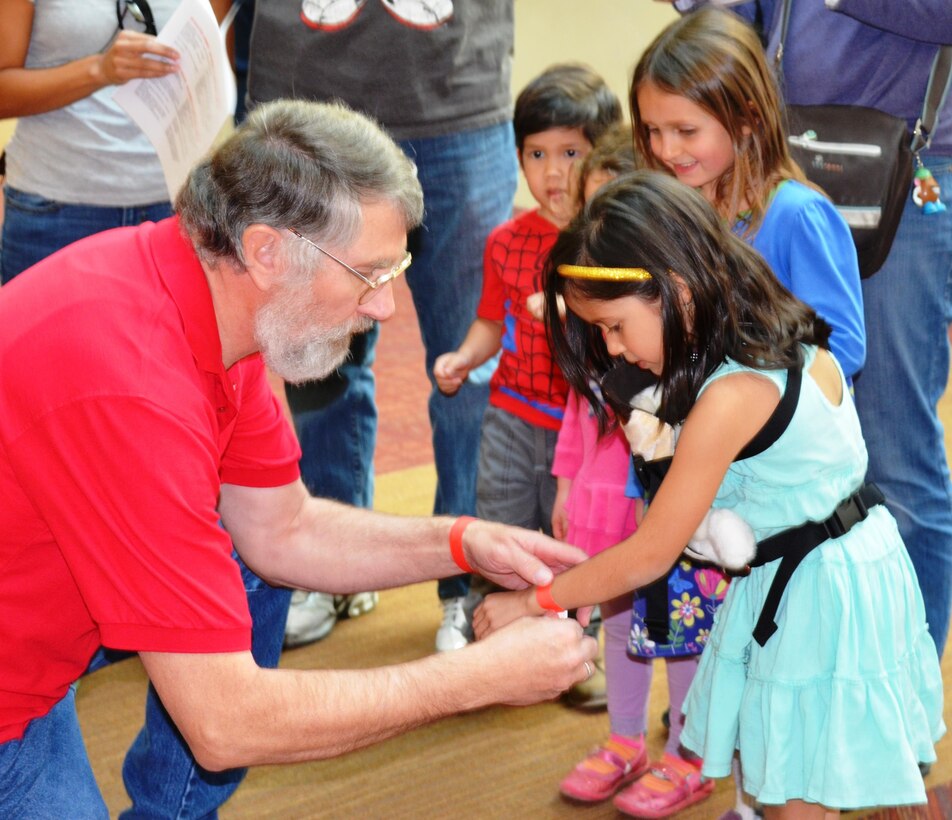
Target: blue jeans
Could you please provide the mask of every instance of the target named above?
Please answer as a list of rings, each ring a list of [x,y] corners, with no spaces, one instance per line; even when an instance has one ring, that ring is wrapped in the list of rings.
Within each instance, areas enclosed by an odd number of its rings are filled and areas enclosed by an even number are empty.
[[[4,217],[0,247],[0,282],[5,284],[24,270],[58,250],[75,241],[108,229],[164,219],[172,214],[171,206],[167,201],[132,207],[107,207],[88,205],[59,203],[34,194],[25,193],[7,185],[4,189]]]
[[[108,820],[109,814],[93,774],[80,730],[75,705],[75,683],[63,698],[44,716],[30,722],[22,739],[0,744],[0,817],[22,820],[45,820],[49,818],[74,818],[78,820]]]
[[[437,479],[434,514],[474,514],[481,419],[488,401],[488,383],[496,364],[495,359],[474,371],[456,396],[446,397],[436,389],[431,370],[438,355],[458,348],[475,316],[482,285],[482,258],[488,232],[511,216],[518,169],[511,123],[461,133],[400,142],[402,150],[416,162],[426,208],[423,225],[408,239],[414,262],[407,275],[426,352],[426,371],[433,386],[429,403]],[[370,370],[377,335],[363,341],[355,340],[350,360],[337,375],[315,384],[289,389],[289,399],[303,451],[301,466],[304,479],[313,492],[364,506],[372,505],[372,465],[376,423],[373,375]],[[438,590],[442,599],[466,594],[469,586],[467,575],[440,580]]]
[[[0,817],[33,818],[108,818],[108,812],[92,772],[76,715],[74,685],[63,699],[44,717],[31,721],[22,740],[0,744]],[[126,755],[123,771],[124,783],[134,805],[119,815],[124,818],[154,818],[158,820],[216,818],[218,809],[239,786],[247,769],[209,772],[198,766],[150,684],[147,695],[145,724]],[[241,568],[253,623],[252,653],[260,666],[274,668],[278,664],[291,590],[271,588],[249,570],[235,554]],[[99,652],[88,667],[90,672],[131,653]]]
[[[511,217],[517,181],[518,166],[512,125],[508,123],[454,135],[400,142],[402,149],[417,165],[426,208],[423,226],[413,234],[409,243],[415,261],[407,276],[426,352],[425,368],[432,386],[428,405],[437,477],[434,514],[475,514],[476,486],[482,418],[488,403],[489,381],[498,361],[495,357],[471,373],[458,393],[448,398],[436,389],[432,369],[437,356],[458,348],[475,318],[481,292],[485,242],[491,230]],[[464,575],[439,580],[438,593],[442,600],[467,594],[470,579]]]
[[[123,767],[123,777],[126,789],[134,804],[119,815],[126,820],[147,818],[185,820],[217,818],[217,810],[237,789],[247,770],[243,768],[211,773],[198,766],[150,684],[147,693],[145,723],[127,753]],[[240,566],[252,620],[252,653],[259,666],[273,669],[278,665],[292,590],[271,587],[259,578],[235,555]]]
[[[924,156],[924,161],[939,183],[949,210],[926,216],[909,197],[893,247],[882,270],[862,283],[868,344],[866,363],[855,383],[856,403],[870,457],[868,479],[876,482],[884,492],[890,512],[896,517],[922,589],[929,629],[941,657],[946,641],[952,603],[952,491],[942,428],[937,413],[937,403],[946,388],[950,364],[948,330],[952,315],[952,157]]]

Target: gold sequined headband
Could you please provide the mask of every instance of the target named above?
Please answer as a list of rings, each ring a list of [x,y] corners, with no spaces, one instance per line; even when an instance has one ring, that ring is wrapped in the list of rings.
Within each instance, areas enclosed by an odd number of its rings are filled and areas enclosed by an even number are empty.
[[[564,277],[581,279],[619,281],[645,281],[652,278],[650,272],[642,268],[620,268],[576,265],[568,265],[564,264],[557,267],[558,273]]]

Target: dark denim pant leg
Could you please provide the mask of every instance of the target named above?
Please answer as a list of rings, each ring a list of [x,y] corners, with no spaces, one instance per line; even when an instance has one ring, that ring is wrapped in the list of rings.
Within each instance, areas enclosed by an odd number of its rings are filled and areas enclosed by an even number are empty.
[[[126,820],[145,818],[187,820],[217,817],[217,810],[234,792],[247,772],[244,768],[210,773],[198,766],[150,684],[147,695],[145,724],[130,748],[123,767],[123,780],[134,805],[119,815]],[[244,582],[252,621],[252,653],[259,666],[273,669],[277,666],[280,656],[291,593],[289,589],[271,587],[251,572],[236,555]]]
[[[157,221],[172,215],[171,205],[167,202],[130,207],[109,207],[61,203],[5,186],[4,191],[4,218],[0,243],[0,282],[5,284],[24,270],[72,242],[112,228],[138,224],[145,221]]]
[[[942,426],[937,413],[937,403],[947,387],[950,360],[948,330],[952,315],[952,157],[922,156],[940,185],[949,210],[927,215],[908,199],[894,244],[882,270],[862,283],[868,346],[866,363],[855,383],[856,404],[869,454],[868,479],[879,485],[897,522],[918,577],[925,605],[925,614],[940,657],[946,643],[952,603],[952,491]]]
[[[474,515],[476,506],[476,478],[482,415],[488,403],[488,383],[497,363],[495,358],[473,371],[456,396],[446,397],[436,389],[431,370],[438,355],[457,349],[475,318],[482,287],[483,254],[489,231],[511,217],[518,170],[512,126],[509,122],[461,133],[401,142],[403,150],[417,165],[426,208],[423,225],[409,238],[414,261],[407,278],[417,312],[426,355],[426,370],[432,386],[429,404],[437,482],[434,514]],[[440,580],[437,593],[443,599],[466,595],[470,578],[464,575]]]
[[[22,739],[0,744],[0,817],[22,820],[46,820],[50,818],[69,818],[77,820],[109,820],[107,808],[94,777],[81,733],[76,711],[74,683],[63,698],[44,716],[30,722]]]

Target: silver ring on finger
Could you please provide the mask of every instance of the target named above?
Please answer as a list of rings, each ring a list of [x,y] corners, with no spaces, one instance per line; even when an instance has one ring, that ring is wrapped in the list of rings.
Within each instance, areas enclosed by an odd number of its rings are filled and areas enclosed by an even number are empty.
[[[584,666],[586,673],[586,680],[590,679],[594,674],[594,667],[588,661],[584,661]]]

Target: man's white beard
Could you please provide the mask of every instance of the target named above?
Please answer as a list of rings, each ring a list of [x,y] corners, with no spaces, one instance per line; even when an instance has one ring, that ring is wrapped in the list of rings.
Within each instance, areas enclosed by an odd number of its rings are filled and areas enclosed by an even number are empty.
[[[324,322],[321,307],[313,300],[312,285],[299,286],[285,285],[256,313],[254,333],[264,361],[269,370],[292,384],[325,378],[347,359],[352,335],[371,330],[374,321],[368,317],[361,317],[336,326],[329,326]]]

